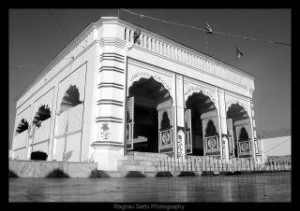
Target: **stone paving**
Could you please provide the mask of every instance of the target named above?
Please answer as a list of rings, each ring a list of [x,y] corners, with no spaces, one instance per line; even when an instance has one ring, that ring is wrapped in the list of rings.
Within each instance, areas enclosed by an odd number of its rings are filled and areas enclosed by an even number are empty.
[[[57,178],[53,179],[37,178],[9,178],[9,202],[291,202],[291,172],[277,172],[275,173],[248,174],[224,176],[226,175],[215,176],[173,177],[135,178],[79,178],[65,179]]]

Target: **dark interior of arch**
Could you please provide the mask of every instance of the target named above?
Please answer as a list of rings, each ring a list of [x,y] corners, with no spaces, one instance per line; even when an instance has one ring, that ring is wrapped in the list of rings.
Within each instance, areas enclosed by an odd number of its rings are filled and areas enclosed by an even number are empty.
[[[233,123],[233,125],[236,121],[248,119],[249,117],[246,111],[242,106],[237,103],[233,104],[228,108],[227,114],[227,118],[231,118]],[[242,130],[240,134],[242,139],[239,138],[241,137],[237,137],[235,126],[233,126],[234,146],[235,155],[237,156],[238,154],[238,143],[237,145],[238,139],[241,140],[247,139],[249,138],[246,130]]]
[[[64,96],[62,100],[61,107],[61,112],[63,112],[69,109],[78,105],[79,104],[83,103],[83,101],[80,101],[80,94],[78,88],[77,89],[76,85],[70,85],[70,86],[66,91]]]
[[[237,103],[236,104],[232,104],[229,108],[227,112],[227,118],[232,118],[234,122],[235,121],[241,120],[249,118],[249,117],[246,111],[242,106]]]
[[[49,105],[42,105],[38,110],[34,118],[33,123],[34,124],[39,127],[41,126],[42,121],[44,121],[51,117],[51,112],[49,107],[47,106]]]
[[[142,78],[138,81],[134,82],[129,89],[129,97],[134,97],[134,138],[138,138],[138,136],[142,136],[147,138],[147,142],[138,143],[134,144],[134,150],[137,151],[154,152],[158,152],[158,116],[157,107],[160,103],[167,102],[171,105],[173,104],[173,100],[169,92],[163,85],[163,84],[157,81],[152,77],[150,79]]]
[[[158,104],[164,101],[171,100],[172,100],[172,96],[171,98],[169,91],[163,86],[163,84],[157,81],[152,77],[148,78],[150,79],[145,78],[141,78],[139,81],[135,81],[129,89],[129,97],[133,96],[140,96],[149,98],[155,101],[156,104]]]
[[[217,135],[217,131],[215,126],[212,120],[209,120],[206,128],[206,132],[205,137],[207,137]]]
[[[192,155],[198,155],[202,156],[204,154],[203,149],[203,141],[202,122],[200,116],[204,113],[216,110],[216,108],[214,104],[207,95],[203,94],[203,92],[197,92],[199,93],[194,93],[187,99],[186,103],[186,107],[187,109],[191,109],[191,113],[192,133],[192,139],[193,151]]]
[[[242,126],[239,136],[239,141],[248,141],[249,139],[248,133],[247,132],[245,128],[243,127]]]
[[[28,129],[29,125],[26,119],[23,118],[20,122],[16,130],[17,135],[18,133],[22,133],[24,131]]]
[[[165,130],[169,129],[171,125],[170,126],[170,122],[167,112],[164,112],[162,117],[161,126],[161,130]]]

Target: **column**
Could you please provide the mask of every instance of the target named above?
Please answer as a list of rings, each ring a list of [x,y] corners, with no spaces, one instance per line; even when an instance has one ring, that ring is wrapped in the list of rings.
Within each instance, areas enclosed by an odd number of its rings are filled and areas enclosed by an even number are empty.
[[[219,89],[218,87],[218,102],[219,106],[218,113],[219,114],[218,116],[220,123],[219,134],[220,132],[220,146],[221,158],[226,160],[230,160],[229,159],[228,138],[223,138],[226,137],[228,135],[227,132],[226,110],[225,97],[225,92],[223,89]]]
[[[185,126],[184,114],[185,103],[184,96],[184,78],[182,75],[176,74],[175,75],[175,82],[176,86],[175,93],[176,98],[175,101],[176,125],[176,138],[174,139],[176,144],[175,145],[175,157],[177,158],[182,156],[185,158],[186,158],[185,147],[185,134],[179,131],[177,131],[177,127],[182,128],[186,127]],[[182,135],[181,136],[182,139],[180,140],[178,135]],[[181,142],[181,148],[180,145],[179,145]]]
[[[97,102],[96,116],[94,118],[96,122],[95,128],[97,132],[96,137],[91,144],[93,148],[93,160],[98,163],[98,169],[110,171],[114,171],[118,170],[118,162],[124,155],[124,132],[126,101],[126,90],[127,60],[127,45],[121,47],[117,47],[109,43],[102,46],[101,45],[99,69],[97,75],[97,80],[98,84],[95,97]],[[104,39],[108,39],[112,37],[121,37],[122,27],[118,28],[114,28],[114,26],[104,24],[103,27],[102,35],[99,35]]]
[[[256,143],[255,145],[255,142],[257,142],[257,139],[255,123],[254,114],[253,103],[251,98],[250,100],[250,113],[249,115],[251,128],[252,138],[251,136],[252,143],[252,147],[253,157],[256,161],[256,146],[258,146],[258,144]]]

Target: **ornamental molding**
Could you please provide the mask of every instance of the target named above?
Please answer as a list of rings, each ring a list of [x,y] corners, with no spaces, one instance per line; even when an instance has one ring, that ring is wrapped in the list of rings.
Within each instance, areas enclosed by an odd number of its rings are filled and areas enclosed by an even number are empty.
[[[185,100],[186,100],[194,93],[198,93],[202,92],[204,95],[208,96],[213,103],[214,103],[216,108],[218,109],[217,93],[214,91],[208,88],[202,87],[195,85],[190,85],[190,84],[186,86],[189,88],[185,89],[184,96],[185,94]]]
[[[249,106],[242,100],[237,98],[229,101],[225,101],[226,114],[228,111],[228,110],[232,104],[237,104],[244,108],[247,113],[247,114],[249,117],[250,119],[251,115],[251,114],[249,110]]]
[[[134,82],[138,81],[142,78],[150,79],[151,77],[154,78],[154,79],[162,84],[163,84],[164,88],[166,88],[169,92],[171,95],[171,84],[167,82],[158,75],[156,74],[151,73],[153,74],[151,74],[147,72],[143,71],[139,71],[139,72],[133,74],[130,79],[129,81],[128,88],[131,87]]]
[[[100,129],[101,132],[100,132],[102,140],[104,141],[108,141],[110,137],[110,129],[109,124],[108,122],[104,122],[103,124],[102,122],[102,127]]]

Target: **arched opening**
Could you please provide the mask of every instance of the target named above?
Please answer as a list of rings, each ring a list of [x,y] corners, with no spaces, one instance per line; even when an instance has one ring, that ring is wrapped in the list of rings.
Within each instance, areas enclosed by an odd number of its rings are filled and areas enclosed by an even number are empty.
[[[170,128],[171,124],[170,126],[170,122],[167,112],[164,112],[162,118],[161,124],[161,128],[162,130],[166,130]]]
[[[186,102],[186,113],[190,113],[190,117],[185,116],[185,126],[188,132],[189,130],[191,134],[190,136],[192,140],[191,142],[192,148],[191,152],[187,154],[199,156],[208,155],[214,155],[207,152],[205,152],[205,139],[208,137],[217,136],[218,134],[216,126],[217,116],[217,111],[216,107],[209,97],[201,92],[197,92],[199,93],[194,93],[190,96],[188,98]],[[191,127],[191,129],[188,128]]]
[[[132,106],[132,110],[128,109],[127,111],[127,122],[134,122],[133,127],[133,151],[150,152],[162,152],[159,148],[160,131],[169,130],[172,124],[172,120],[170,119],[170,115],[166,109],[172,107],[173,101],[168,90],[163,86],[163,84],[157,81],[152,77],[148,79],[142,78],[138,81],[134,82],[129,89],[129,98],[134,98],[132,105],[127,105],[127,109]],[[127,129],[127,134],[129,133]],[[165,139],[167,136],[164,136]]]
[[[217,135],[217,130],[212,120],[209,120],[207,126],[205,136],[206,137]]]
[[[239,135],[239,139],[241,142],[244,141],[248,141],[249,139],[248,133],[247,132],[245,128],[243,127],[242,127]]]
[[[34,118],[33,123],[35,125],[38,127],[40,127],[42,122],[46,120],[51,117],[51,112],[49,107],[47,106],[49,105],[42,105],[38,110]]]
[[[80,101],[80,94],[78,88],[77,89],[76,85],[70,85],[70,86],[66,91],[62,100],[60,107],[60,113],[61,113],[68,110],[69,109],[78,105],[79,104],[83,103],[83,101]]]
[[[28,130],[29,125],[26,119],[23,118],[20,122],[16,130],[16,134],[19,134],[25,131],[26,130]]]
[[[251,140],[250,125],[250,120],[249,116],[246,111],[240,104],[236,103],[231,105],[230,106],[227,111],[227,125],[229,141],[229,156],[232,157],[246,157],[250,155],[250,152],[244,153],[248,155],[246,156],[242,155],[240,149],[239,150],[241,142],[242,143],[250,145],[250,143],[246,143],[246,142]],[[243,147],[250,150],[250,146],[246,147]]]

